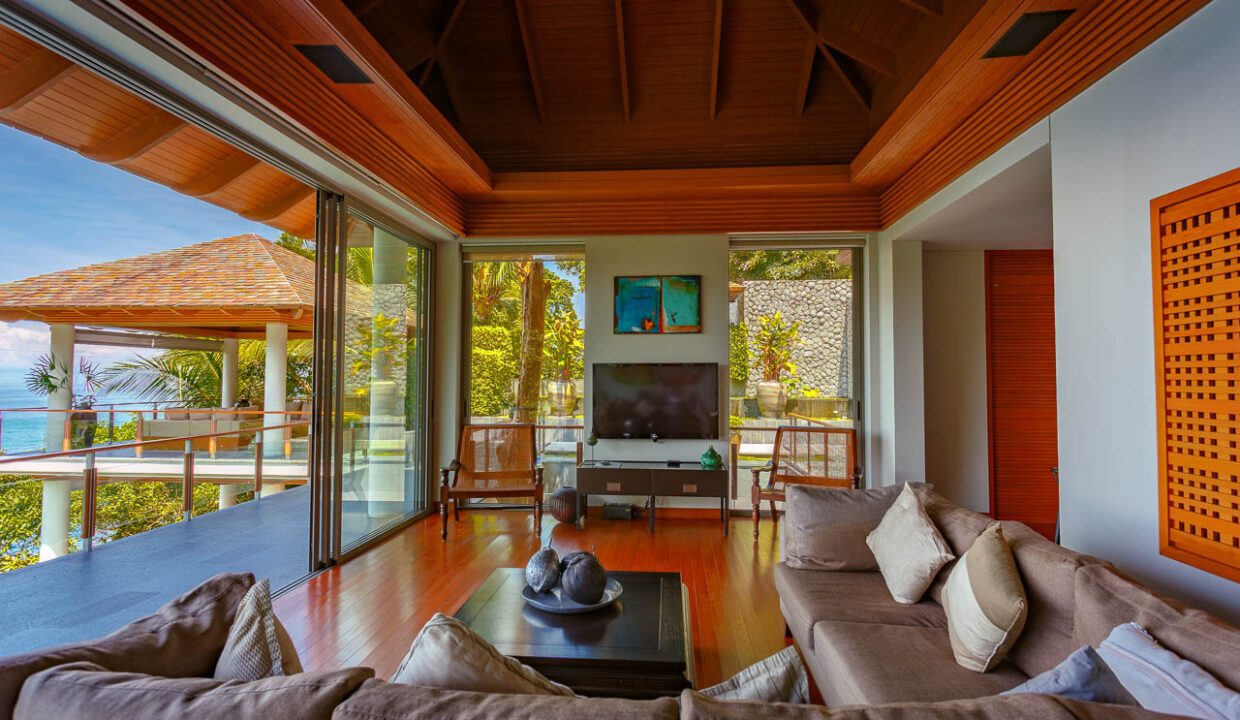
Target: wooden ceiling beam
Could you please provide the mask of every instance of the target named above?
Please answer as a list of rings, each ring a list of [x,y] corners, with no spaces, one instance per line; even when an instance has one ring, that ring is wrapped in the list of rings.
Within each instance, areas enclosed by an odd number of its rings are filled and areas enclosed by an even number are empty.
[[[294,181],[294,185],[270,200],[254,208],[241,211],[239,214],[250,220],[261,223],[267,223],[277,219],[307,199],[314,195],[315,189],[298,181]]]
[[[243,152],[237,151],[203,174],[175,188],[180,192],[193,197],[207,199],[223,191],[251,171],[261,165],[260,161]]]
[[[815,38],[807,36],[800,74],[798,80],[796,99],[796,110],[798,115],[803,115],[807,106],[813,71],[818,52],[818,44]]]
[[[830,47],[820,44],[818,47],[819,51],[839,76],[852,97],[868,112],[871,108],[871,92],[865,79],[860,73],[852,59]]]
[[[435,57],[436,53],[437,42],[434,33],[428,30],[420,34],[411,34],[405,42],[391,53],[393,59],[401,69],[408,73]]]
[[[183,120],[165,111],[157,109],[129,128],[87,150],[83,151],[83,155],[90,159],[107,164],[119,164],[136,158],[152,149],[186,126]]]
[[[715,0],[715,7],[713,33],[713,47],[712,52],[709,103],[710,118],[714,119],[717,115],[721,49],[723,9],[723,0]]]
[[[822,43],[883,75],[894,77],[896,73],[896,58],[894,53],[886,48],[867,39],[848,28],[832,21],[815,12],[808,0],[787,0],[802,25]]]
[[[534,98],[538,117],[541,122],[545,117],[545,110],[543,96],[532,45],[530,24],[527,19],[523,0],[513,0],[521,36],[523,48],[527,63],[531,88]]]
[[[57,54],[43,48],[39,48],[0,77],[0,114],[11,113],[26,105],[76,69],[76,65]]]
[[[624,117],[627,123],[631,118],[631,105],[627,65],[627,57],[623,8],[623,0],[614,0],[615,8],[617,35],[621,98]]]
[[[928,15],[937,17],[943,15],[943,6],[944,0],[897,0],[905,5]]]
[[[426,60],[426,64],[417,83],[420,87],[425,85],[436,62],[441,59],[448,40],[463,9],[466,0],[456,0],[448,19],[435,44],[433,54]]]

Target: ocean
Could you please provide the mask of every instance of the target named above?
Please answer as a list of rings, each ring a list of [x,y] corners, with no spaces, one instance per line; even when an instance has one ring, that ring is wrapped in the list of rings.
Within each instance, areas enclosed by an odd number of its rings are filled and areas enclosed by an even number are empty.
[[[0,450],[8,454],[41,450],[45,444],[46,424],[46,413],[24,413],[2,412],[0,416]],[[25,375],[27,370],[20,368],[0,368],[0,410],[46,407],[46,399],[28,391],[25,386]],[[130,396],[100,394],[97,403],[133,402],[137,399]],[[131,417],[127,414],[116,417],[118,423],[127,421]]]

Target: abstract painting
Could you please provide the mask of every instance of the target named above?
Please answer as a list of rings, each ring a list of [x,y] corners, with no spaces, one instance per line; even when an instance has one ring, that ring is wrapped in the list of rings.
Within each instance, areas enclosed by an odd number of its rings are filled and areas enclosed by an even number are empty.
[[[615,278],[615,292],[614,333],[622,334],[701,333],[701,276],[689,276],[619,276]]]

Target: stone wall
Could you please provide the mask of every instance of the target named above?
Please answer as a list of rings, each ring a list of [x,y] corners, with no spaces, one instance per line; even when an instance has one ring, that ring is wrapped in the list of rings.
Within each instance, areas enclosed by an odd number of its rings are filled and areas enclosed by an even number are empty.
[[[793,351],[792,361],[805,388],[816,390],[822,397],[852,397],[852,371],[853,293],[851,280],[795,280],[791,281],[745,281],[743,294],[738,298],[740,312],[750,335],[751,365],[745,394],[753,396],[762,377],[752,349],[753,337],[760,325],[759,318],[781,312],[786,323],[800,322],[799,337],[802,341]]]

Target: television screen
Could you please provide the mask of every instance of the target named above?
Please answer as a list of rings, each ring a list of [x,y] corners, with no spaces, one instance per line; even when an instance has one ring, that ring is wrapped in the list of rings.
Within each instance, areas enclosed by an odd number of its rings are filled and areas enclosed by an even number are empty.
[[[593,364],[593,433],[600,439],[714,439],[719,438],[718,365],[712,363],[654,364]]]

